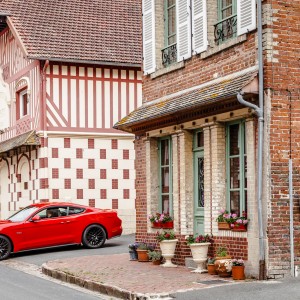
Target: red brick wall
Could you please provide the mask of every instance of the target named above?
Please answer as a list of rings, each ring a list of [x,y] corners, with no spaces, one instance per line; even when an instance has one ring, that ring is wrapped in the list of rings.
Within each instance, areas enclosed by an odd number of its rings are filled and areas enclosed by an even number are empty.
[[[300,23],[300,5],[299,1],[267,1],[277,11],[274,11],[274,23],[268,26],[273,32],[274,57],[278,60],[271,62],[265,62],[265,76],[264,80],[265,88],[269,88],[272,101],[271,105],[270,134],[271,182],[270,209],[268,217],[269,263],[270,275],[289,273],[290,260],[289,233],[289,223],[290,219],[289,210],[289,177],[288,166],[290,154],[293,162],[294,208],[294,220],[295,250],[296,260],[300,262],[300,216],[299,212],[300,178],[300,95],[299,91],[300,83],[300,65],[299,61],[300,45],[299,35]],[[272,268],[276,267],[276,271]]]

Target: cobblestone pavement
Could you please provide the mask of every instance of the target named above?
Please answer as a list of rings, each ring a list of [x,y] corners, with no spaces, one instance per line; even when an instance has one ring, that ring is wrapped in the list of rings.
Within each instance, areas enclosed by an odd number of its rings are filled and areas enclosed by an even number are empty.
[[[128,252],[125,254],[118,254],[80,257],[60,260],[50,261],[43,265],[42,269],[44,273],[55,278],[68,282],[73,283],[98,292],[115,297],[125,299],[141,299],[168,298],[170,294],[175,292],[210,288],[214,286],[224,285],[224,279],[227,284],[238,284],[230,278],[222,279],[220,277],[213,275],[193,273],[187,267],[179,266],[176,268],[167,268],[160,266],[154,265],[150,262],[144,262],[130,261]]]

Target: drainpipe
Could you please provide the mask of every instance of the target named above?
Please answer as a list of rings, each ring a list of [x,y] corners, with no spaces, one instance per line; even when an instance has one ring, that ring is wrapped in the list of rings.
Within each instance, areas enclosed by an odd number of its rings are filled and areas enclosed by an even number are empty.
[[[257,148],[258,156],[257,184],[257,195],[258,215],[259,237],[259,280],[265,279],[265,258],[264,235],[262,213],[262,173],[263,151],[263,136],[264,124],[263,126],[264,118],[264,100],[263,69],[263,57],[262,34],[262,1],[257,1],[258,27],[258,60],[259,68],[258,72],[259,76],[259,107],[254,104],[246,101],[242,98],[242,93],[238,93],[237,98],[240,103],[246,106],[254,109],[258,117],[258,150]]]

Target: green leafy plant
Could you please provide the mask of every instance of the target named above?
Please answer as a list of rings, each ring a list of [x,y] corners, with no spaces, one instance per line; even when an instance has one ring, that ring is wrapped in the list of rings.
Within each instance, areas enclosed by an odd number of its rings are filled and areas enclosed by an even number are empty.
[[[216,259],[213,257],[208,257],[207,264],[214,264]]]
[[[216,256],[219,257],[226,257],[227,255],[227,250],[226,248],[221,246],[221,247],[218,248],[216,252]]]
[[[137,250],[146,250],[153,251],[155,247],[154,245],[145,243],[146,242],[140,242],[142,243],[138,243]]]
[[[219,214],[216,220],[218,222],[225,222],[230,223],[228,224],[234,223],[237,218],[237,215],[234,213],[230,213],[226,210],[225,209],[221,209],[220,211],[219,209]]]
[[[164,240],[171,240],[176,239],[174,231],[170,230],[170,231],[157,232],[157,234],[156,239],[160,242]]]
[[[153,261],[157,260],[161,260],[162,256],[161,252],[157,251],[149,251],[148,253],[149,259]]]

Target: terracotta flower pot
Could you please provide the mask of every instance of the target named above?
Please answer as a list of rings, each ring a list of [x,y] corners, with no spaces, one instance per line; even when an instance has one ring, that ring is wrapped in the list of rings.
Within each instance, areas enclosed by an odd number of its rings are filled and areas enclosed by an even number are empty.
[[[207,266],[208,274],[213,275],[217,275],[216,268],[214,264],[207,264]]]
[[[137,249],[138,259],[139,262],[147,262],[149,261],[148,250],[145,250]]]
[[[159,260],[152,260],[152,264],[155,265],[160,265],[161,263],[161,259]]]
[[[232,276],[234,280],[245,280],[245,276],[244,269],[245,271],[245,266],[232,266]]]

